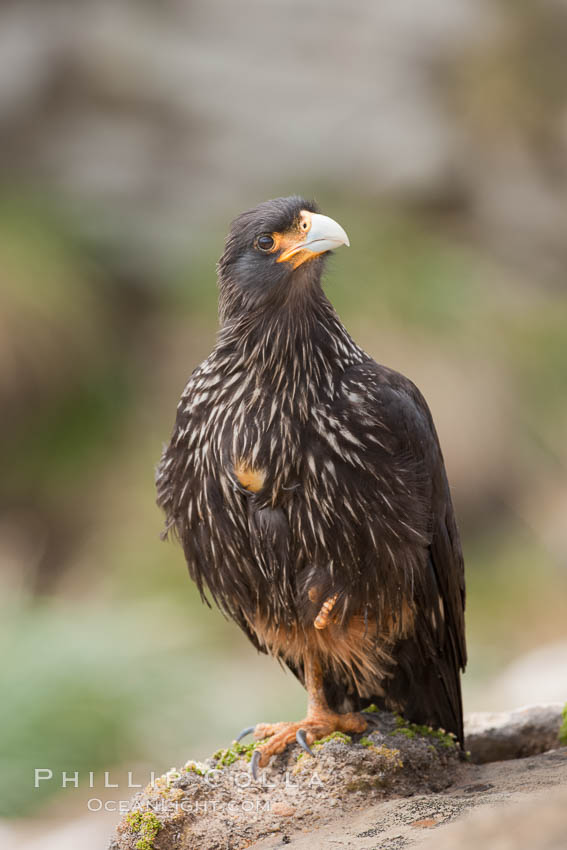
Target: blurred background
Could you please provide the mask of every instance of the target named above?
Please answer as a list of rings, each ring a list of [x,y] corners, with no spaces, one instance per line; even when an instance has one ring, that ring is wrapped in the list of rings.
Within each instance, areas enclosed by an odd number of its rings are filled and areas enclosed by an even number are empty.
[[[374,2],[149,0],[4,0],[0,10],[0,383],[1,420],[0,539],[2,662],[0,676],[0,841],[7,847],[100,848],[118,815],[87,812],[88,799],[128,799],[127,770],[138,784],[191,757],[205,757],[251,722],[303,715],[305,693],[275,662],[259,656],[235,627],[202,606],[188,577],[180,548],[159,541],[163,520],[154,503],[153,475],[187,376],[213,346],[216,324],[215,264],[231,217],[262,200],[291,192],[314,198],[347,229],[352,246],[330,262],[326,289],[352,335],[378,360],[406,373],[420,386],[432,408],[446,456],[467,561],[469,667],[464,680],[465,710],[503,709],[567,697],[567,3],[563,0],[384,0]],[[61,789],[61,771],[80,772],[80,787]],[[52,769],[53,781],[32,786],[35,767]],[[104,771],[120,789],[104,789]]]

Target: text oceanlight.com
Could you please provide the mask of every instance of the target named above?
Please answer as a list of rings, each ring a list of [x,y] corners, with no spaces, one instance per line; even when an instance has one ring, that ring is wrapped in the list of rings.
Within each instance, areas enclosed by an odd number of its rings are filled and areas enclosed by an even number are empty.
[[[166,815],[171,816],[179,812],[189,813],[198,816],[205,816],[215,814],[238,814],[242,812],[251,814],[271,811],[271,800],[248,799],[225,801],[211,799],[196,801],[187,800],[175,801],[156,801],[145,807],[144,811],[151,811],[158,815]],[[127,800],[102,800],[98,798],[90,798],[87,802],[87,807],[90,812],[117,812],[121,814],[125,814],[132,810],[136,810],[136,805]]]

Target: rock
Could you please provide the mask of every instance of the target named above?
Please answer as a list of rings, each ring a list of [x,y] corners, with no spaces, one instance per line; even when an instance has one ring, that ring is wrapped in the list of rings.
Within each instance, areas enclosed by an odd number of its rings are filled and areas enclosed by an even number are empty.
[[[297,809],[293,806],[291,806],[283,802],[275,803],[272,807],[272,813],[278,816],[290,817],[296,814]]]
[[[296,850],[327,846],[352,850],[399,850],[419,845],[436,848],[495,846],[497,837],[499,850],[557,850],[561,839],[559,825],[567,794],[549,797],[550,790],[567,782],[567,747],[541,752],[558,744],[561,705],[532,706],[503,714],[478,714],[466,719],[467,739],[478,763],[467,762],[448,734],[409,724],[385,711],[368,713],[370,728],[363,737],[337,734],[313,745],[317,755],[313,759],[295,747],[275,758],[256,783],[249,774],[249,763],[255,744],[239,745],[218,752],[205,763],[188,762],[183,769],[171,771],[136,796],[111,845],[112,850],[134,850],[150,834],[154,850],[220,850],[252,847],[256,850],[275,850],[291,843]],[[460,820],[475,808],[482,809],[469,820]],[[513,811],[501,808],[515,802],[523,804]],[[549,822],[539,813],[549,809]],[[491,757],[508,760],[487,763]]]
[[[273,759],[269,767],[261,772],[257,783],[251,776],[249,763],[255,744],[241,745],[235,743],[228,749],[219,751],[205,763],[188,762],[183,769],[170,771],[134,798],[130,812],[119,826],[112,850],[134,850],[142,838],[141,823],[154,834],[153,842],[157,850],[198,848],[239,850],[264,837],[276,834],[278,843],[288,831],[305,829],[356,813],[360,808],[393,797],[439,792],[454,782],[463,766],[463,758],[452,737],[441,732],[409,724],[386,712],[370,712],[369,728],[364,735],[350,737],[337,733],[313,745],[316,757],[312,758],[295,746]]]
[[[485,806],[465,817],[457,823],[448,826],[422,845],[423,850],[476,850],[480,847],[497,848],[503,850],[563,850],[566,846],[566,826],[565,813],[567,806],[567,788],[558,788],[550,792],[546,789],[545,793],[537,792],[532,795],[520,795],[496,806]],[[510,806],[511,801],[522,804]]]
[[[548,705],[524,707],[514,711],[494,713],[472,713],[467,716],[465,722],[466,749],[470,751],[472,760],[477,763],[482,763],[519,758],[543,752],[559,746],[559,733],[562,721],[562,705],[557,702]]]
[[[443,792],[374,803],[358,813],[302,834],[299,830],[288,833],[287,839],[294,850],[311,850],[315,847],[331,847],[336,850],[407,850],[418,846],[421,850],[474,850],[482,847],[497,850],[562,850],[566,847],[565,808],[567,801],[567,748],[527,758],[482,765],[465,765],[456,782]],[[272,836],[251,844],[251,850],[278,850],[283,847],[281,836]]]

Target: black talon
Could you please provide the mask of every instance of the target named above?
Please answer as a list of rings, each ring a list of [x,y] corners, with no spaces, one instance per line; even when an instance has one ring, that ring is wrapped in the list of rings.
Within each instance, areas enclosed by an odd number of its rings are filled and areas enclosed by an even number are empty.
[[[306,752],[313,757],[315,757],[315,755],[306,741],[305,732],[303,729],[298,729],[296,733],[296,740],[300,747]]]
[[[258,780],[258,771],[259,763],[261,756],[260,750],[254,750],[250,764],[251,768],[251,772],[254,780]]]
[[[245,728],[244,728],[235,739],[237,743],[241,741],[240,740],[253,732],[255,728],[255,726],[250,726]]]

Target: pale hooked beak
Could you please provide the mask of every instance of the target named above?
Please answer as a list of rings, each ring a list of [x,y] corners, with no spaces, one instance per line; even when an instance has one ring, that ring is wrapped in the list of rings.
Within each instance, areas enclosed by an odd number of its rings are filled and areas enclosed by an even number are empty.
[[[348,237],[344,229],[333,219],[324,215],[307,211],[301,211],[300,228],[297,241],[294,240],[284,246],[284,250],[278,258],[278,262],[287,261],[296,256],[295,266],[305,261],[325,252],[336,249],[342,245],[350,246]]]

